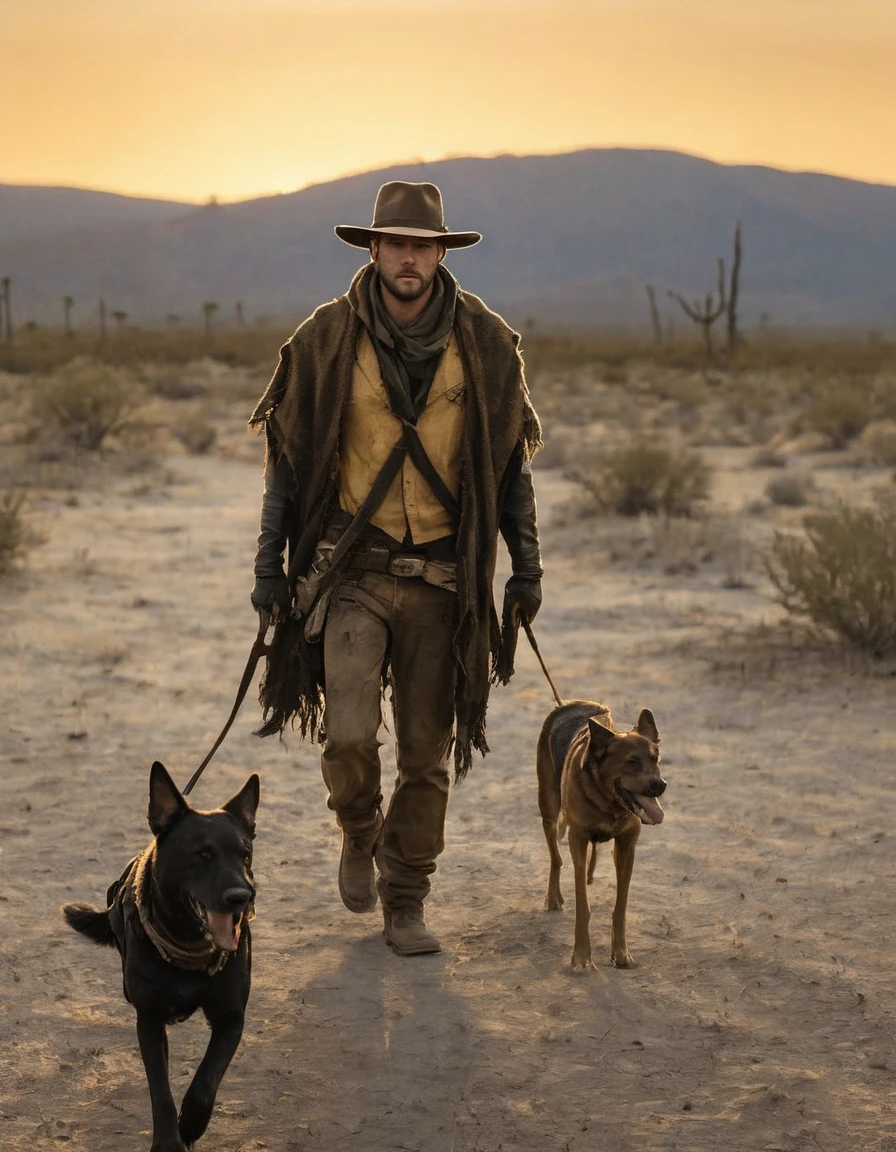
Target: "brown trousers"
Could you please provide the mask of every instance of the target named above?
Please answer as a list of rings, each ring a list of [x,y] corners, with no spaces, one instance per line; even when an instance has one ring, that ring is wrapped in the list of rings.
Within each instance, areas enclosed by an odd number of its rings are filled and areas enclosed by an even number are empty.
[[[389,665],[397,776],[380,837],[376,860],[385,886],[384,903],[392,908],[420,901],[428,894],[437,856],[442,852],[449,787],[449,758],[453,733],[455,675],[451,644],[457,620],[457,595],[415,577],[399,577],[366,571],[338,583],[330,605],[324,635],[325,694],[325,744],[321,759],[323,777],[329,792],[328,804],[347,834],[358,841],[375,839],[382,801],[379,729],[382,721],[382,668]]]

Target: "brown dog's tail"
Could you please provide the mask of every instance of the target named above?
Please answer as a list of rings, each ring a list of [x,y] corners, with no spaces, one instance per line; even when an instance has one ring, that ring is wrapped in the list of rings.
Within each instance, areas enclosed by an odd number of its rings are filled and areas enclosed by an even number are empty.
[[[71,927],[100,945],[116,946],[116,940],[111,927],[109,914],[109,910],[100,910],[81,902],[63,905],[61,909],[64,918]]]

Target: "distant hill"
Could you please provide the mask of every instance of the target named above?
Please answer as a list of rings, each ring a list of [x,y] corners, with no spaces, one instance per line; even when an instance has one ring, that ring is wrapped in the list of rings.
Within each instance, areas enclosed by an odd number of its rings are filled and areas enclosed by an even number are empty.
[[[46,238],[56,233],[84,229],[100,229],[135,223],[151,223],[175,218],[189,211],[197,211],[196,206],[176,201],[141,198],[77,188],[0,185],[0,245],[10,241]]]
[[[203,300],[215,300],[225,320],[240,300],[247,319],[265,315],[297,322],[312,306],[341,292],[365,255],[340,243],[333,235],[334,223],[369,223],[376,190],[386,179],[432,180],[443,189],[449,228],[480,230],[485,240],[474,249],[449,255],[449,265],[462,283],[520,325],[528,318],[572,325],[647,324],[646,284],[653,284],[664,311],[681,329],[690,323],[665,294],[668,289],[701,295],[715,288],[718,257],[730,262],[735,223],[743,227],[742,319],[749,328],[765,315],[773,325],[862,327],[896,327],[896,187],[753,166],[726,166],[675,152],[626,149],[591,149],[561,155],[458,159],[393,167],[313,186],[293,193],[225,205],[199,206],[72,190],[0,186],[0,274],[12,278],[14,319],[60,323],[62,295],[75,297],[74,323],[92,324],[99,296],[140,324],[158,322],[171,312],[198,324]]]

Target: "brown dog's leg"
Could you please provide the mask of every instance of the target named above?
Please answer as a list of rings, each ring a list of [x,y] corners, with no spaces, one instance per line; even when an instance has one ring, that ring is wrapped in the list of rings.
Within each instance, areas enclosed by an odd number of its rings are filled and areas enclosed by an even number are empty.
[[[587,894],[587,856],[589,845],[589,837],[576,827],[570,826],[568,832],[569,847],[573,863],[575,884],[575,913],[574,946],[571,962],[573,967],[594,968],[592,957],[589,930],[590,913]]]
[[[587,877],[587,883],[592,885],[598,854],[598,845],[595,843],[591,843],[590,850]]]
[[[560,889],[560,870],[562,866],[562,857],[560,852],[557,820],[543,815],[542,821],[544,832],[550,855],[550,870],[548,888],[544,906],[547,911],[562,910],[564,902]]]
[[[640,824],[633,826],[632,830],[617,837],[614,842],[614,859],[616,874],[616,899],[612,920],[611,963],[616,967],[627,968],[635,966],[626,944],[626,914],[628,894],[635,856],[635,846],[640,833]]]

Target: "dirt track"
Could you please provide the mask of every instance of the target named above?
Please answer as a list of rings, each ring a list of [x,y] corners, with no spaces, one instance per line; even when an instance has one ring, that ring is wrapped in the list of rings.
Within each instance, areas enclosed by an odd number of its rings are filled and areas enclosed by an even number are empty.
[[[245,1040],[223,1084],[209,1132],[199,1146],[221,1152],[401,1152],[612,1152],[896,1149],[893,1095],[896,1058],[892,985],[896,856],[892,818],[892,680],[837,660],[803,655],[756,630],[779,619],[777,609],[754,589],[727,589],[712,570],[674,577],[608,558],[613,528],[562,527],[552,509],[567,493],[555,473],[544,473],[538,487],[548,572],[537,635],[561,694],[601,698],[624,723],[649,705],[661,727],[667,820],[641,836],[630,901],[629,944],[639,967],[619,972],[606,964],[612,887],[609,854],[600,861],[591,903],[597,972],[573,973],[571,868],[564,869],[565,915],[543,912],[548,860],[536,807],[532,750],[552,696],[531,653],[521,650],[517,678],[492,698],[489,733],[493,751],[451,797],[447,849],[436,874],[428,921],[444,940],[443,955],[399,960],[383,945],[378,915],[351,916],[335,891],[338,844],[312,747],[254,738],[251,701],[193,796],[198,806],[215,807],[257,769],[264,780],[255,866],[259,889],[254,981]],[[66,899],[102,900],[105,888],[144,841],[148,765],[157,757],[184,783],[225,718],[255,629],[248,598],[260,483],[258,461],[204,457],[173,460],[171,482],[156,488],[123,479],[105,499],[93,494],[37,507],[47,541],[7,586],[0,610],[0,921],[0,1146],[7,1152],[65,1147],[92,1152],[148,1147],[149,1106],[129,1008],[121,996],[118,960],[66,930],[57,909]],[[182,1092],[205,1044],[205,1027],[195,1019],[172,1032],[172,1078]]]

